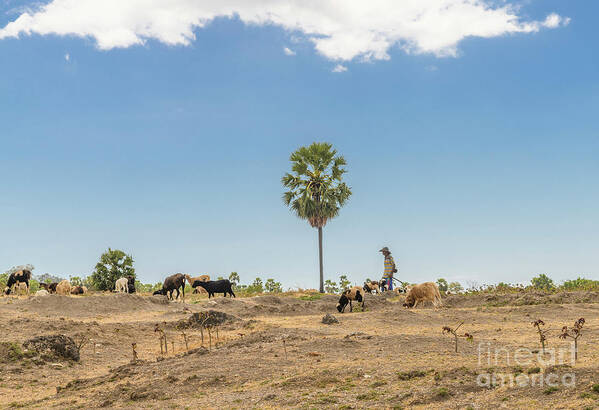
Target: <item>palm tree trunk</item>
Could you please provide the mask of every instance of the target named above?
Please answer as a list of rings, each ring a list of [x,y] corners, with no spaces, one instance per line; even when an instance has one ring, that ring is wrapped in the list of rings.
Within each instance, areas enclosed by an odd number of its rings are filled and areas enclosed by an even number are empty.
[[[324,287],[323,266],[323,252],[322,237],[323,239],[322,227],[318,227],[319,243],[319,256],[320,278],[320,293],[324,293]]]

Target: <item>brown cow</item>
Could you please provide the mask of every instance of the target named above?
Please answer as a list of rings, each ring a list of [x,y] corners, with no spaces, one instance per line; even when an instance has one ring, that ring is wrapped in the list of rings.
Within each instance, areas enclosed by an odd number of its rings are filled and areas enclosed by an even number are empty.
[[[419,303],[429,301],[433,304],[435,308],[442,305],[440,293],[438,288],[436,284],[432,282],[426,282],[421,284],[413,286],[408,292],[403,306],[409,308],[416,307]]]

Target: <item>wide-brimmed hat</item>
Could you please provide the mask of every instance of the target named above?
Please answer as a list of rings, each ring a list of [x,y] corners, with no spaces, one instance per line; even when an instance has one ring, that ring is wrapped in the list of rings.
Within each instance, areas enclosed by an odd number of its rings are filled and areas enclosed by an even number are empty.
[[[383,247],[383,248],[378,251],[380,252],[390,252],[388,248],[389,247]]]

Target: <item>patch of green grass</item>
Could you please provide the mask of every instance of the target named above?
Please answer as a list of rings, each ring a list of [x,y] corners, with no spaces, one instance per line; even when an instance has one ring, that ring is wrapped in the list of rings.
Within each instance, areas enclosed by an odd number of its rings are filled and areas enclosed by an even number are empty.
[[[397,375],[400,380],[410,380],[410,379],[423,377],[427,375],[427,372],[423,371],[415,370],[411,371],[405,372],[397,372]]]
[[[23,351],[19,343],[13,342],[0,342],[0,362],[17,361],[22,359],[27,356]]]
[[[589,392],[582,392],[579,397],[583,399],[593,399],[595,398],[594,394],[593,394]]]
[[[377,398],[379,393],[378,393],[375,391],[371,391],[369,392],[357,395],[356,398],[357,400],[361,400],[366,401],[373,400]]]
[[[298,298],[301,300],[307,301],[311,301],[318,300],[322,298],[323,294],[319,293],[311,293],[313,294],[303,295]]]
[[[500,400],[502,401],[509,401],[509,397],[505,397]]]
[[[543,394],[548,395],[549,395],[559,390],[557,387],[549,387],[543,391]]]
[[[448,397],[450,394],[447,388],[443,387],[441,388],[439,388],[436,393],[437,395],[438,396],[444,398]]]
[[[591,389],[593,392],[598,393],[599,393],[599,384],[594,384]]]
[[[370,386],[371,388],[375,388],[383,386],[387,384],[387,382],[382,380],[380,380],[373,382]]]
[[[533,374],[540,373],[541,369],[538,367],[533,367],[535,368],[531,368],[527,370],[528,375],[529,374]]]

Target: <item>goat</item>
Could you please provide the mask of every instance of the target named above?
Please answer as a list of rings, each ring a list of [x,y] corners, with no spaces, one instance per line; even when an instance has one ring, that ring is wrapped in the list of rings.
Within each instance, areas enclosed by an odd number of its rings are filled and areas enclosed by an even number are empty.
[[[136,292],[135,283],[135,278],[133,275],[129,275],[126,277],[128,281],[128,293],[131,294]]]
[[[163,284],[163,288],[159,290],[154,292],[153,295],[167,295],[169,299],[173,300],[173,293],[176,289],[178,295],[174,298],[176,299],[180,296],[179,288],[182,288],[182,298],[184,302],[185,277],[182,273],[177,273],[166,278]]]
[[[205,282],[201,281],[197,281],[193,284],[201,287],[208,292],[209,298],[211,298],[216,293],[222,293],[225,298],[229,293],[232,297],[236,297],[232,290],[232,286],[230,281],[226,279],[215,281],[207,281]]]
[[[54,283],[40,283],[40,286],[44,289],[50,293],[56,293],[56,288],[58,284],[57,282],[52,282]]]
[[[115,281],[115,291],[121,293],[129,293],[128,282],[129,282],[127,278],[126,277],[122,277]]]
[[[70,292],[73,295],[81,295],[85,293],[83,287],[81,286],[72,286]]]
[[[353,312],[352,300],[362,303],[362,309],[364,309],[364,297],[362,294],[363,290],[359,286],[355,286],[343,292],[338,302],[337,309],[340,313],[344,313],[345,308],[349,302],[350,308],[350,312]]]
[[[70,294],[71,286],[70,282],[67,280],[62,280],[56,287],[56,293],[60,295],[66,295]]]
[[[5,295],[10,295],[12,288],[21,283],[25,283],[26,287],[26,293],[29,294],[29,282],[32,276],[31,271],[24,269],[19,271],[12,273],[9,277],[4,291]]]
[[[413,286],[408,292],[403,306],[409,308],[415,308],[419,303],[429,301],[432,303],[435,308],[442,305],[440,293],[438,287],[435,283],[431,282],[426,282],[421,284]]]
[[[191,277],[190,275],[186,274],[185,273],[185,277],[190,285],[194,289],[193,293],[199,293],[199,289],[203,289],[201,290],[205,292],[205,290],[199,286],[196,282],[205,282],[210,281],[210,276],[208,275],[201,275],[197,277]]]
[[[377,282],[365,282],[363,288],[364,291],[370,293],[378,293],[380,292],[379,283]]]

